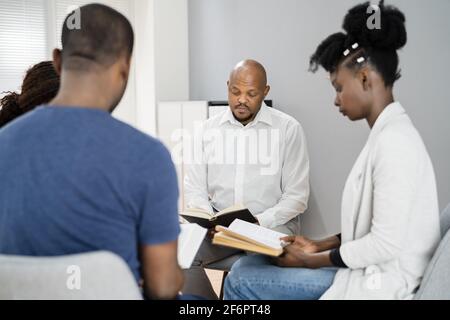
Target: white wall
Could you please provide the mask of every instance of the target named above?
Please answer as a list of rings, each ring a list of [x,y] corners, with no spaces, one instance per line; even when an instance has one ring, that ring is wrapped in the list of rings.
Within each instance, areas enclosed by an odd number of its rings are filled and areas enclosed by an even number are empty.
[[[136,44],[134,56],[136,70],[136,127],[151,135],[159,135],[158,124],[157,106],[160,101],[189,100],[189,80],[188,39],[187,0],[134,0],[135,12],[135,22]]]
[[[155,56],[156,62],[155,69],[157,82],[156,87],[157,91],[156,94],[157,101],[173,101],[175,100],[184,101],[189,99],[189,57],[188,44],[188,0],[154,0],[155,16]]]
[[[214,0],[189,0],[190,89],[190,99],[195,100],[223,100],[227,98],[226,83],[230,70],[237,61],[247,58],[257,59],[266,66],[272,90],[269,97],[277,108],[290,114],[302,123],[308,140],[311,162],[311,188],[310,209],[303,217],[303,229],[307,235],[318,236],[339,231],[340,225],[340,206],[342,189],[347,175],[364,144],[369,132],[368,126],[363,122],[353,123],[342,117],[333,105],[334,93],[325,73],[311,74],[307,72],[309,58],[321,40],[330,34],[339,31],[344,15],[349,8],[363,1],[349,0]],[[425,140],[434,164],[437,177],[441,209],[450,201],[450,92],[447,88],[450,50],[450,21],[447,16],[450,11],[450,0],[391,0],[386,3],[397,5],[406,15],[409,40],[401,55],[402,78],[396,86],[396,96],[404,105]]]
[[[126,92],[134,90],[134,102],[118,108],[115,116],[125,120],[134,118],[132,125],[147,133],[155,136],[159,135],[158,124],[157,106],[160,101],[189,100],[189,82],[188,37],[187,0],[135,0],[130,2],[134,10],[134,14],[132,18],[135,35],[135,46],[132,71],[130,78],[130,86]]]
[[[136,121],[135,126],[144,132],[153,135],[156,133],[156,103],[155,70],[155,21],[154,16],[155,14],[153,1],[139,0],[135,0],[134,5],[134,19],[135,45],[133,57],[133,63],[135,74],[135,99]]]
[[[184,158],[185,153],[184,146],[189,142],[189,138],[193,136],[195,131],[195,124],[206,120],[208,116],[208,105],[206,101],[167,101],[158,103],[157,121],[158,125],[158,137],[171,152],[172,158],[174,162],[177,173],[179,190],[180,194],[178,206],[181,211],[184,209],[184,177],[186,173],[185,163],[187,159]]]

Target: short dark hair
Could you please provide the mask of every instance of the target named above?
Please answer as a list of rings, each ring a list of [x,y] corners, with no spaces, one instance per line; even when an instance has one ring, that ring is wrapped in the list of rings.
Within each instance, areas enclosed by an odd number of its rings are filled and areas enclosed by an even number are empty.
[[[336,71],[340,64],[344,62],[347,67],[352,68],[362,65],[356,62],[358,58],[362,58],[374,67],[381,76],[384,82],[387,87],[392,87],[395,81],[399,79],[401,75],[398,68],[399,62],[397,50],[403,47],[407,41],[407,34],[405,26],[405,16],[401,11],[392,6],[385,6],[383,1],[379,3],[381,22],[381,29],[369,29],[366,24],[369,17],[366,9],[370,6],[369,2],[357,5],[348,11],[343,23],[343,28],[347,33],[339,32],[331,35],[324,40],[317,48],[315,52],[310,59],[310,71],[315,72],[320,65],[327,71],[331,73]],[[359,46],[356,50],[352,50],[351,46],[357,42]],[[350,54],[345,57],[343,53],[349,48]]]
[[[126,17],[117,11],[107,6],[99,4],[89,4],[79,8],[79,26],[69,26],[69,19],[76,17],[77,12],[74,11],[65,18],[62,29],[62,65],[64,69],[80,70],[88,68],[93,63],[108,66],[116,62],[122,55],[126,54],[131,58],[134,42],[134,35],[132,27],[130,23]]]

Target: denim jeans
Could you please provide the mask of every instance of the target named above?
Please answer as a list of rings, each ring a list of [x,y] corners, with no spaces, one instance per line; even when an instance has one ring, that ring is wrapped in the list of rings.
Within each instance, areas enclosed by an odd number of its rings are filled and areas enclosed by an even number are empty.
[[[292,268],[280,267],[273,265],[267,257],[259,255],[254,255],[241,258],[234,264],[226,279],[224,290],[224,300],[312,300],[319,299],[324,292],[332,285],[337,269],[333,268],[310,269],[304,268]]]

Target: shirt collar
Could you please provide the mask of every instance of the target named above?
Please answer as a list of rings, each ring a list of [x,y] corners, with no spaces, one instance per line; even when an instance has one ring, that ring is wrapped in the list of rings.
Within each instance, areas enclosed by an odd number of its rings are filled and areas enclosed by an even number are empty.
[[[270,112],[269,107],[263,102],[260,109],[257,114],[254,120],[247,125],[255,125],[259,122],[262,122],[272,126],[272,116]],[[236,124],[241,125],[241,123],[235,119],[230,107],[228,107],[226,111],[223,115],[219,123],[221,125],[222,125],[227,122],[229,122],[232,124]]]
[[[372,138],[378,135],[378,134],[385,126],[388,123],[395,117],[406,113],[406,112],[402,106],[399,102],[394,102],[390,104],[381,112],[381,113],[378,117],[373,126],[370,134],[370,138]]]

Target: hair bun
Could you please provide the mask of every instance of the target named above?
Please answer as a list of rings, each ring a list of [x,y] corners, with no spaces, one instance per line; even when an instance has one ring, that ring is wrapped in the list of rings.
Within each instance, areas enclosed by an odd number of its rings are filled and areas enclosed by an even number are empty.
[[[375,12],[367,13],[370,3],[368,2],[356,6],[349,10],[344,19],[343,28],[351,39],[360,43],[361,46],[370,47],[374,49],[387,50],[397,50],[403,47],[407,41],[407,34],[405,26],[405,17],[403,13],[393,6],[385,6],[383,1],[381,1],[379,7],[381,12],[380,13],[381,29],[369,29],[367,25],[368,20]]]

